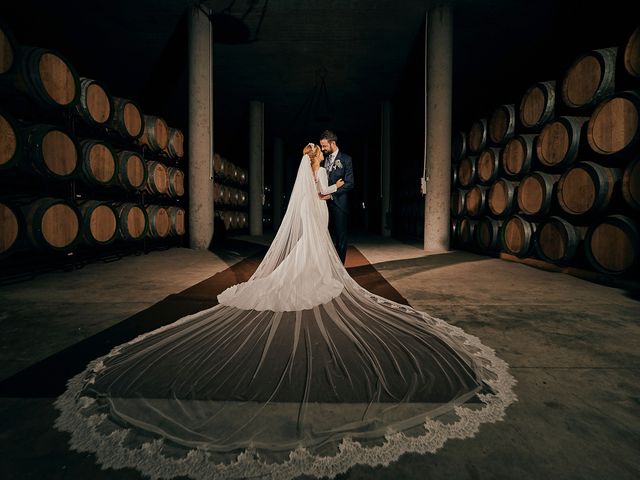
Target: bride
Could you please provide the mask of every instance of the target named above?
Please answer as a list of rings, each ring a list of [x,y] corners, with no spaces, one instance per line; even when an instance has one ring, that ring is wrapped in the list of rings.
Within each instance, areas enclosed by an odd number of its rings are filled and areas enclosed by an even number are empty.
[[[357,464],[387,465],[405,452],[434,453],[449,438],[474,437],[481,423],[498,421],[516,398],[507,365],[476,338],[437,318],[378,296],[359,286],[347,273],[334,248],[327,229],[327,205],[320,197],[341,185],[327,186],[327,173],[320,166],[320,147],[310,143],[304,151],[285,217],[263,261],[247,282],[232,286],[218,296],[219,304],[115,347],[110,353],[91,362],[84,371],[70,380],[66,392],[55,401],[60,414],[55,427],[71,434],[71,449],[93,452],[103,468],[135,468],[151,478],[191,477],[195,479],[254,478],[290,479],[303,474],[333,477]]]

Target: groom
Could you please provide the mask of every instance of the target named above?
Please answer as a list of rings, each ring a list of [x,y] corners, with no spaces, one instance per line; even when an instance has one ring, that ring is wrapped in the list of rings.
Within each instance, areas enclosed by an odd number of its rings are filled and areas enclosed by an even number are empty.
[[[344,185],[331,195],[322,198],[327,199],[329,214],[329,231],[337,252],[343,264],[345,263],[347,244],[348,212],[348,199],[347,192],[353,188],[353,179],[352,158],[338,149],[337,142],[337,137],[334,132],[327,130],[321,134],[319,144],[325,157],[323,165],[328,174],[328,185],[335,184],[337,180],[343,179]]]

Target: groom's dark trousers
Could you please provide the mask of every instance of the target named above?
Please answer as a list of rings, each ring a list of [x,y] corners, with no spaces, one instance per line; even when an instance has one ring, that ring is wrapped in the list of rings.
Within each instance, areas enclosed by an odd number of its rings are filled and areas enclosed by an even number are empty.
[[[328,181],[329,185],[335,184],[337,180],[342,178],[346,183],[332,195],[332,199],[327,201],[327,205],[329,210],[329,231],[336,250],[343,264],[345,263],[347,246],[348,216],[348,197],[347,192],[353,188],[354,182],[353,177],[352,158],[348,155],[339,150],[334,163],[334,168],[328,174]]]

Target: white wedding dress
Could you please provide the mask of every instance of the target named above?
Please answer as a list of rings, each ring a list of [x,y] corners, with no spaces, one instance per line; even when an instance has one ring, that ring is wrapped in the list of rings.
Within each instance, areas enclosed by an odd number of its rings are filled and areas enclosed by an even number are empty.
[[[186,317],[113,349],[110,353],[91,362],[84,371],[70,380],[66,392],[55,401],[60,413],[55,426],[70,433],[73,450],[94,452],[104,468],[132,467],[153,478],[187,476],[196,479],[257,478],[290,479],[303,474],[333,477],[356,464],[387,465],[405,452],[434,453],[448,439],[474,436],[481,423],[498,421],[516,398],[507,365],[478,339],[441,320],[368,292],[349,276],[336,253],[327,230],[327,205],[317,194],[328,190],[325,170],[321,168],[314,179],[308,156],[303,156],[282,225],[259,267],[248,282],[230,287],[218,296],[219,305]]]

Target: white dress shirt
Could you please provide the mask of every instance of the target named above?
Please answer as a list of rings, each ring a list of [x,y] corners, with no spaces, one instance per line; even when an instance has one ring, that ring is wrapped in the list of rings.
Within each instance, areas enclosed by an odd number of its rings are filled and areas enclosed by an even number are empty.
[[[336,150],[325,159],[325,169],[329,172],[333,169],[333,164],[336,158],[339,151],[338,147]]]

